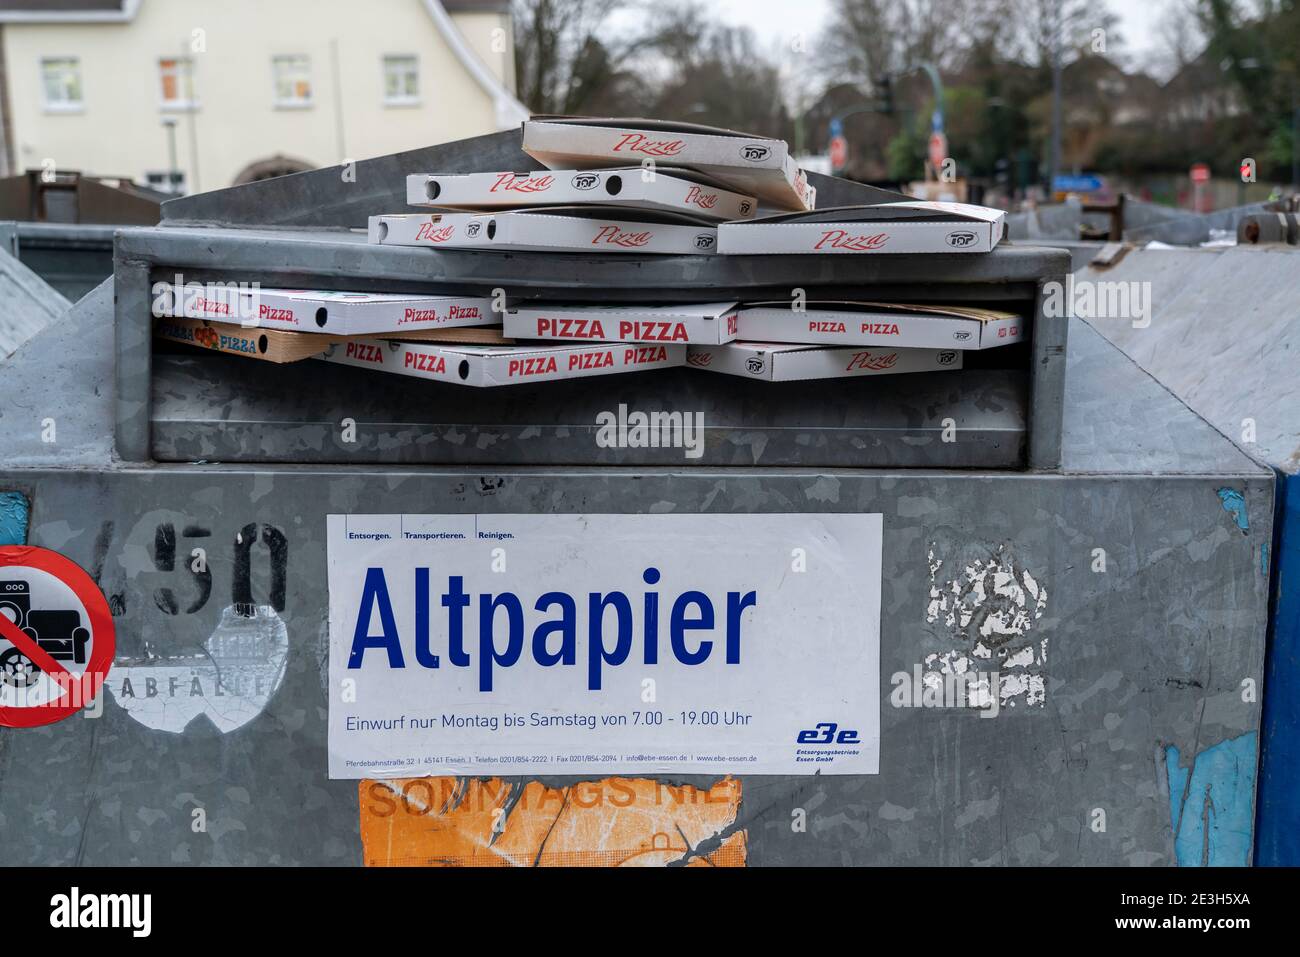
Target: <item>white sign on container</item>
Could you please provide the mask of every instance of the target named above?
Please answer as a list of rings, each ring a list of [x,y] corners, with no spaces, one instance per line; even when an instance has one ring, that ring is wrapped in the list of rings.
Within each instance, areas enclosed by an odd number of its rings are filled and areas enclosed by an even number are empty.
[[[330,633],[329,776],[349,779],[430,775],[645,774],[876,774],[879,769],[879,663],[882,518],[880,514],[329,515],[328,524],[329,629]]]

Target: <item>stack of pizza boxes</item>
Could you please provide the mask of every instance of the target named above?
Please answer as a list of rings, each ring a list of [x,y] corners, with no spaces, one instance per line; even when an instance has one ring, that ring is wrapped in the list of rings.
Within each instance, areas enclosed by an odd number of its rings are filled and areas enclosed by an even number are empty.
[[[501,302],[475,296],[296,290],[184,284],[178,279],[154,297],[161,337],[240,356],[282,363],[312,357],[343,364],[472,386],[496,386],[683,366],[772,381],[873,375],[961,368],[963,351],[1019,341],[1024,323],[1016,316],[983,309],[846,302],[794,302],[591,305],[579,287],[568,303]],[[407,203],[424,211],[370,217],[368,242],[442,250],[598,255],[857,255],[988,252],[1003,238],[1002,212],[964,204],[905,202],[817,210],[815,192],[783,141],[703,126],[646,120],[536,117],[523,124],[522,147],[536,162],[528,169],[479,173],[417,174],[406,177]]]
[[[761,205],[773,210],[810,210],[815,205],[815,193],[781,141],[706,127],[653,121],[539,117],[523,124],[522,147],[537,163],[530,169],[463,174],[430,173],[407,176],[407,204],[430,209],[424,213],[371,216],[368,239],[373,244],[488,251],[697,256],[716,256],[719,224],[754,219]],[[503,312],[503,335],[515,341],[514,349],[534,348],[519,374],[552,377],[566,368],[585,374],[685,365],[688,345],[722,345],[737,336],[737,303],[729,302],[671,306],[652,304],[600,308],[582,305],[582,290],[574,289],[573,305],[512,305]]]

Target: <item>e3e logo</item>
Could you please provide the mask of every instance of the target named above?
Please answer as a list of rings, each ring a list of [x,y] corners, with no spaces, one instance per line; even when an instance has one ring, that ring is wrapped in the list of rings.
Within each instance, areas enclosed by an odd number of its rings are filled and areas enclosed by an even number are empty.
[[[813,730],[806,730],[800,731],[797,737],[797,743],[804,744],[861,744],[857,731],[852,729],[846,729],[839,731],[837,736],[837,723],[818,723]]]

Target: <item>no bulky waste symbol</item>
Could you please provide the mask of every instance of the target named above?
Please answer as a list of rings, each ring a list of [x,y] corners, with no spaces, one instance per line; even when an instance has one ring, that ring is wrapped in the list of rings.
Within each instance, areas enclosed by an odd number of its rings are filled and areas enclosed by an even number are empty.
[[[33,727],[52,723],[73,714],[92,701],[99,692],[114,658],[115,642],[114,626],[106,599],[89,575],[79,565],[51,550],[34,547],[0,546],[0,727]]]

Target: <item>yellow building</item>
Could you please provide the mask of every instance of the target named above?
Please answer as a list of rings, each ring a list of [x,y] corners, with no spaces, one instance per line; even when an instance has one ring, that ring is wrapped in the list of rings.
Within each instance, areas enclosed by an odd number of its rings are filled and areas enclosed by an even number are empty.
[[[514,97],[513,50],[509,0],[43,0],[39,2],[0,2],[0,175],[35,169],[77,170],[91,175],[124,177],[165,190],[195,192],[486,133],[516,125],[527,113]]]

